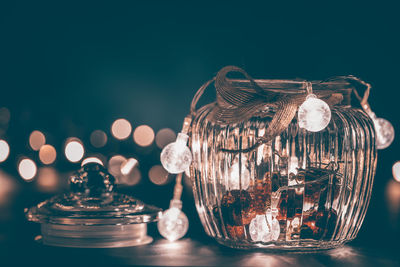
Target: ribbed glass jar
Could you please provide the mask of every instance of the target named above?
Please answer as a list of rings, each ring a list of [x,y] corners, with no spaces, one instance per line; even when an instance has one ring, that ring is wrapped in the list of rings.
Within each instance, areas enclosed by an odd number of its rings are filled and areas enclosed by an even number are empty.
[[[194,158],[191,171],[196,207],[206,233],[224,245],[235,248],[259,248],[283,250],[309,250],[333,248],[355,238],[362,224],[370,199],[377,158],[373,125],[371,120],[364,112],[349,105],[336,106],[332,108],[332,118],[327,128],[319,132],[309,132],[298,127],[297,115],[285,131],[271,141],[260,146],[253,151],[245,153],[226,152],[222,149],[244,149],[254,144],[257,137],[262,137],[275,111],[271,109],[267,110],[264,117],[255,117],[240,123],[229,125],[223,125],[211,122],[207,117],[213,108],[212,104],[201,109],[194,120],[192,128],[192,136],[190,144]]]

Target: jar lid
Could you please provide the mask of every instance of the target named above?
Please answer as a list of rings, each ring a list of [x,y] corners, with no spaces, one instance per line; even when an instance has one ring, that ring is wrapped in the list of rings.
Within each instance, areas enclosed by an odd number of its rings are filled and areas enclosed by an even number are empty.
[[[26,211],[26,218],[31,221],[41,223],[43,242],[48,245],[82,247],[113,247],[138,245],[151,242],[151,238],[147,236],[147,223],[157,221],[162,209],[144,203],[130,196],[114,192],[115,184],[115,178],[107,172],[103,166],[97,163],[88,163],[69,178],[70,191],[62,195],[55,196]]]

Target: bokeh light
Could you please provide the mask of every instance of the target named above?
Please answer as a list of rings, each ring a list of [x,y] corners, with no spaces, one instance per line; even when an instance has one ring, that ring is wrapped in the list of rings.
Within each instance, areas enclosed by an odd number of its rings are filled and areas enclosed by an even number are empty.
[[[0,125],[7,125],[9,123],[10,117],[10,112],[6,107],[2,107],[1,109],[0,107]]]
[[[77,138],[71,138],[67,139],[65,147],[65,155],[67,159],[71,162],[79,162],[82,158],[83,157],[85,152],[82,142]]]
[[[397,161],[392,167],[393,178],[398,182],[400,182],[400,161]]]
[[[92,132],[90,136],[90,141],[93,146],[93,147],[100,148],[106,145],[107,141],[107,136],[105,132],[101,130],[96,130]]]
[[[131,133],[132,129],[130,122],[125,119],[118,119],[112,123],[111,132],[114,137],[119,140],[122,140],[128,138]]]
[[[12,177],[8,174],[0,170],[0,207],[3,205],[7,205],[7,204],[12,202],[12,197],[17,190],[17,185],[14,178]]]
[[[81,166],[84,166],[85,164],[92,163],[97,163],[103,166],[104,166],[104,164],[102,160],[100,158],[96,157],[92,156],[94,157],[88,157],[83,160],[81,164]]]
[[[3,162],[8,158],[10,150],[8,143],[4,140],[0,139],[0,162]]]
[[[111,157],[108,162],[108,170],[110,173],[111,174],[116,177],[120,175],[121,175],[121,165],[127,160],[124,156],[120,155],[116,155],[112,157]]]
[[[134,158],[129,158],[129,159],[122,163],[121,166],[121,174],[126,175],[127,175],[138,165],[138,161]]]
[[[56,150],[52,145],[46,144],[41,147],[39,151],[39,157],[42,163],[48,165],[53,163],[56,159],[56,154],[57,156]]]
[[[165,128],[158,131],[155,138],[156,144],[161,150],[163,148],[170,143],[174,142],[176,140],[176,136],[175,132],[171,129],[167,128]]]
[[[146,147],[152,144],[154,140],[155,135],[153,130],[150,126],[146,125],[141,125],[136,128],[134,132],[133,137],[134,140],[139,146]]]
[[[117,183],[122,185],[131,186],[135,185],[139,183],[141,179],[141,173],[139,169],[140,168],[133,168],[130,173],[126,175],[122,175],[117,177]]]
[[[388,208],[392,217],[396,218],[397,216],[400,212],[400,183],[391,179],[390,179],[388,183],[387,183],[385,195],[386,195],[386,199],[388,206]],[[394,223],[398,224],[398,220],[396,219],[395,218]]]
[[[151,182],[157,185],[163,185],[167,183],[168,179],[168,172],[160,165],[155,165],[149,170],[148,175]]]
[[[25,158],[21,160],[18,165],[18,171],[20,175],[23,179],[28,181],[33,179],[35,176],[37,172],[37,168],[35,163],[33,160],[26,158]]]
[[[42,132],[35,130],[30,135],[29,139],[29,143],[32,149],[36,151],[39,151],[42,146],[46,143],[46,139],[44,134]]]
[[[50,167],[40,167],[38,171],[38,176],[36,180],[36,184],[40,191],[47,192],[51,192],[55,191],[59,188],[60,182],[59,176],[57,172],[54,168]]]

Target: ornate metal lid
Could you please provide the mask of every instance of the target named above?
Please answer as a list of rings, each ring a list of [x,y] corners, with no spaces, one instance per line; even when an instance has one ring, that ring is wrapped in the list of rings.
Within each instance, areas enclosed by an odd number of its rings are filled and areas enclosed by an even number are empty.
[[[162,209],[144,203],[141,201],[127,195],[117,193],[112,190],[115,188],[115,178],[107,172],[105,168],[101,165],[96,163],[88,163],[73,175],[69,179],[70,187],[70,191],[62,195],[58,195],[51,198],[26,211],[27,220],[42,223],[42,233],[44,242],[51,245],[76,246],[81,247],[80,242],[86,247],[93,247],[126,246],[126,242],[122,245],[118,237],[120,235],[127,242],[127,236],[134,234],[132,238],[136,236],[141,238],[146,237],[147,243],[149,238],[146,235],[146,224],[152,222],[157,221]],[[69,238],[76,237],[73,242],[75,245],[68,244],[65,240],[61,243],[55,244],[50,240],[62,238]],[[104,242],[106,238],[111,240],[111,245],[98,245]],[[90,237],[86,234],[90,235],[91,240],[83,240]],[[135,244],[141,243],[136,240]],[[142,231],[138,235],[137,231]],[[128,242],[131,246],[133,242]],[[124,234],[125,231],[129,232]]]

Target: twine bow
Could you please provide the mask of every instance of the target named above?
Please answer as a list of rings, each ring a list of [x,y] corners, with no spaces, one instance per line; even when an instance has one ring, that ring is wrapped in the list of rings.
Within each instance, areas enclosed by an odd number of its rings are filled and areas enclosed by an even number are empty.
[[[257,139],[254,145],[245,149],[239,151],[242,152],[247,152],[251,151],[260,145],[269,141],[279,135],[286,129],[293,119],[297,112],[299,106],[304,102],[307,95],[306,85],[306,81],[296,82],[304,85],[301,91],[297,88],[289,93],[288,88],[264,88],[261,86],[241,68],[234,66],[227,66],[219,71],[216,77],[204,84],[198,91],[194,97],[191,106],[191,115],[195,116],[197,103],[207,87],[213,82],[215,82],[216,96],[216,102],[213,107],[207,118],[209,120],[219,124],[233,124],[242,122],[256,116],[263,117],[267,116],[266,110],[271,108],[276,111],[263,136]],[[314,90],[313,94],[328,103],[331,107],[340,103],[343,99],[343,94],[339,92],[341,90],[333,90],[319,82],[319,90]],[[234,72],[242,74],[246,80],[237,80],[228,78],[227,75]],[[346,81],[346,77],[352,80],[355,80],[353,76],[346,76],[345,78],[341,77],[339,78]],[[369,86],[364,94],[369,96]],[[237,152],[237,150],[228,150],[224,149],[224,151],[231,152]],[[357,90],[355,92],[358,97]]]

